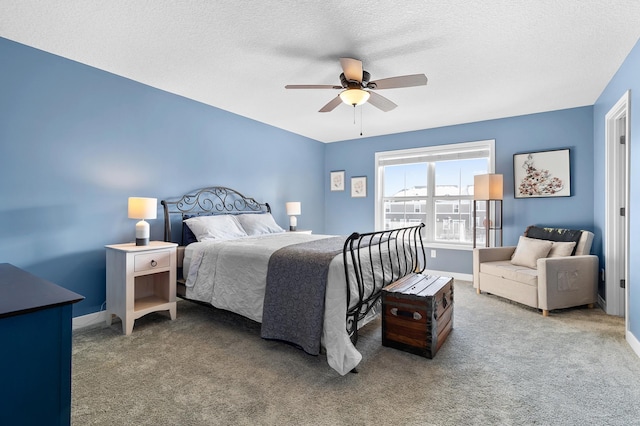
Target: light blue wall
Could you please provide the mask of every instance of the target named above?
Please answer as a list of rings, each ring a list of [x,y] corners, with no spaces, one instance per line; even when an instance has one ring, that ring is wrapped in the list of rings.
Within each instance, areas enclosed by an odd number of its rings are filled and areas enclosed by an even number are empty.
[[[593,230],[593,110],[591,106],[482,122],[334,143],[327,145],[325,171],[326,180],[325,191],[325,204],[326,232],[338,234],[371,230],[374,226],[374,164],[376,152],[492,139],[496,140],[496,173],[504,174],[504,245],[514,245],[527,226],[534,224]],[[514,199],[513,166],[513,154],[525,152],[558,149],[569,148],[571,155],[571,197],[554,198]],[[436,259],[428,259],[428,267],[432,269],[471,274],[471,251],[439,250]],[[350,198],[349,190],[342,192],[330,192],[328,182],[330,170],[346,170],[347,187],[352,176],[367,176],[368,198]],[[387,114],[402,114],[400,108]]]
[[[279,223],[286,227],[285,201],[302,201],[303,211],[298,226],[319,233],[348,234],[354,231],[371,231],[374,226],[374,153],[381,151],[490,139],[496,139],[496,171],[505,176],[504,244],[514,244],[528,224],[580,227],[596,232],[595,253],[601,254],[603,220],[602,197],[604,181],[602,117],[627,88],[638,89],[637,71],[640,53],[637,46],[594,107],[586,107],[329,144],[324,144],[0,38],[0,236],[0,262],[9,262],[88,297],[74,308],[74,316],[98,311],[104,301],[105,266],[103,245],[133,240],[134,221],[126,219],[126,200],[128,196],[171,197],[206,185],[226,185],[270,204]],[[513,199],[513,154],[559,148],[571,148],[572,196],[567,198]],[[347,187],[351,176],[368,176],[368,198],[351,198],[349,192],[329,192],[329,171],[346,169]],[[471,252],[439,249],[437,258],[429,260],[429,268],[465,273],[471,273]],[[162,220],[151,221],[153,239],[162,239]],[[631,215],[637,209],[636,184],[632,183]],[[632,111],[632,128],[638,127],[638,115]],[[640,274],[636,266],[632,271],[630,282]],[[631,233],[639,226],[632,215]],[[639,250],[632,242],[632,259]],[[639,179],[631,170],[633,183]]]
[[[202,186],[224,185],[271,204],[275,218],[284,227],[288,222],[284,209],[285,201],[302,201],[303,212],[298,225],[322,233],[324,224],[324,171],[323,166],[324,144],[31,48],[0,38],[0,262],[10,263],[85,296],[85,301],[74,305],[74,316],[98,311],[105,300],[105,245],[134,240],[134,221],[127,218],[127,197],[134,196],[165,198],[179,195]],[[163,224],[160,218],[150,221],[152,239],[162,239]]]
[[[606,228],[605,217],[605,117],[607,113],[624,94],[627,90],[631,90],[630,111],[630,121],[631,133],[629,138],[630,150],[630,204],[628,209],[630,217],[629,242],[630,240],[629,253],[630,258],[628,286],[629,326],[631,333],[640,340],[640,272],[640,264],[637,260],[640,256],[640,242],[637,237],[640,233],[640,170],[638,166],[640,162],[640,140],[637,136],[640,131],[640,40],[632,50],[594,105],[594,193],[596,194],[594,202],[594,216],[597,229],[602,230]],[[601,239],[597,245],[598,254],[604,253],[603,244]]]

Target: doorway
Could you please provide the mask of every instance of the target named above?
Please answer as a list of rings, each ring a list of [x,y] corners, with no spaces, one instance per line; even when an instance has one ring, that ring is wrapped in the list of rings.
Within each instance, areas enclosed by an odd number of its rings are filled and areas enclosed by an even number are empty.
[[[604,306],[607,314],[626,317],[625,327],[628,331],[628,311],[627,306],[629,281],[628,272],[629,186],[629,155],[630,133],[628,116],[630,95],[628,90],[606,115],[605,120],[606,143],[605,188],[606,207],[605,216],[606,228],[605,239],[605,297]]]

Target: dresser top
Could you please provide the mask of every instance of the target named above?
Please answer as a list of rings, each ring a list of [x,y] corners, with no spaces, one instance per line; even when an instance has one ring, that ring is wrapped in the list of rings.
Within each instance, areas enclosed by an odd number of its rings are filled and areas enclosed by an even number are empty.
[[[78,294],[43,279],[29,273],[15,266],[8,263],[0,263],[0,318],[12,316],[62,305],[75,303],[84,299],[84,297]]]

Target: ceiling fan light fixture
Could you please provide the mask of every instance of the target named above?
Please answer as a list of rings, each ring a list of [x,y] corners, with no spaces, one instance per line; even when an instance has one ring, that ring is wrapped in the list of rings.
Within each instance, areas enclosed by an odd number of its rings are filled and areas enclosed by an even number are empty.
[[[342,101],[346,104],[354,107],[360,105],[364,104],[368,100],[370,96],[370,92],[357,88],[353,88],[351,89],[347,89],[340,93],[340,97]]]

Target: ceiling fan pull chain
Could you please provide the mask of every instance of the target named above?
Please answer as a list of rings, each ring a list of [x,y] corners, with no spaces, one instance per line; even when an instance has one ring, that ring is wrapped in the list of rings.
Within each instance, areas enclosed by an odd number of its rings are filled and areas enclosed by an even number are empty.
[[[362,131],[363,127],[363,108],[362,106],[360,110],[361,112],[361,123],[360,136],[362,136],[363,135]]]
[[[355,126],[356,122],[356,106],[354,103],[353,108],[353,123]]]

